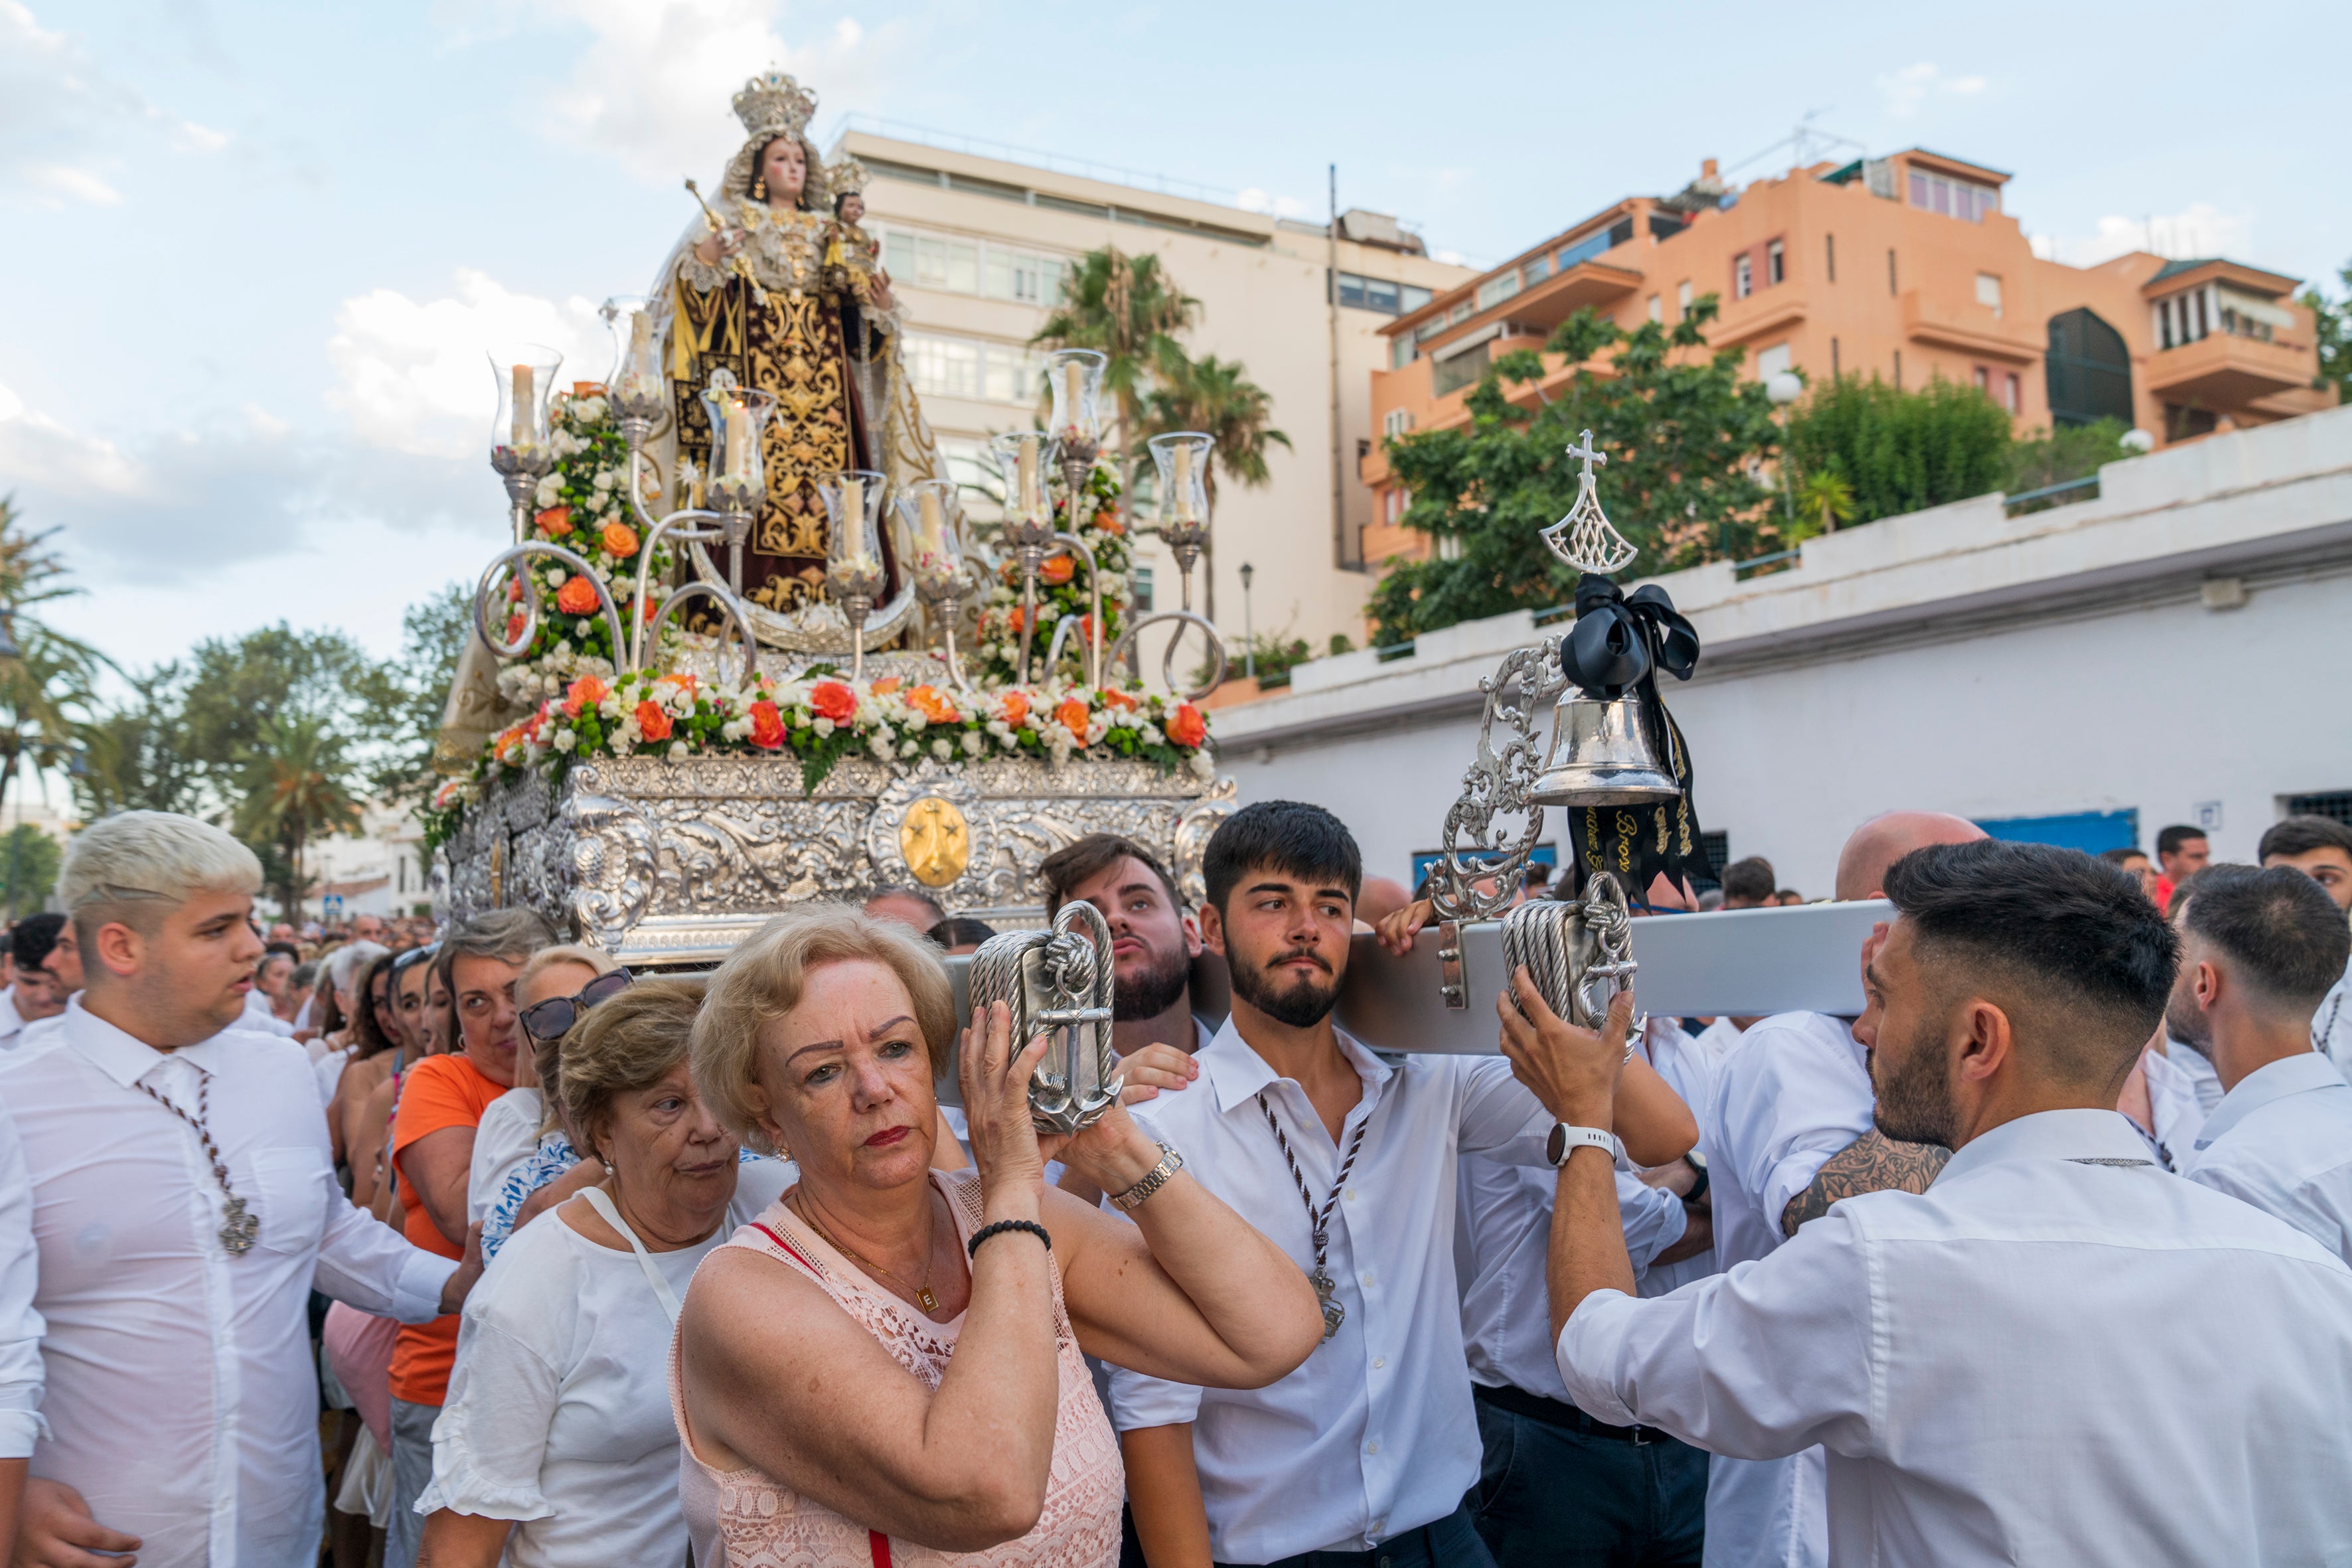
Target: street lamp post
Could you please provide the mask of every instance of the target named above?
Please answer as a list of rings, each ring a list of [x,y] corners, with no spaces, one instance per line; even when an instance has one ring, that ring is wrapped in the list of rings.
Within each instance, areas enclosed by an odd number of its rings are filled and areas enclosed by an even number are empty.
[[[1243,588],[1244,603],[1244,678],[1255,682],[1255,643],[1252,613],[1251,586],[1254,576],[1254,567],[1245,561],[1239,568],[1239,575]]]
[[[1782,450],[1779,467],[1784,499],[1784,518],[1793,525],[1793,497],[1790,479],[1790,456],[1787,449],[1787,410],[1802,395],[1803,383],[1794,373],[1780,371],[1769,377],[1765,384],[1769,399],[1781,414]]]

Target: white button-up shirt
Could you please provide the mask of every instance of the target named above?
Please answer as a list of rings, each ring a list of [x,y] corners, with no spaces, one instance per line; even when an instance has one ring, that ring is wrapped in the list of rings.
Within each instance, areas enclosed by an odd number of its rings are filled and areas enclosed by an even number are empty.
[[[0,1458],[30,1458],[38,1439],[48,1432],[39,1412],[42,1380],[41,1342],[46,1325],[35,1304],[38,1280],[38,1259],[32,1231],[32,1196],[20,1143],[10,1118],[0,1114]]]
[[[2238,1082],[2206,1121],[2182,1173],[2265,1211],[2303,1232],[2347,1263],[2352,1263],[2352,1085],[2326,1056],[2315,1052],[2269,1063]]]
[[[432,1320],[455,1262],[419,1250],[350,1204],[334,1183],[327,1130],[299,1046],[236,1027],[195,1046],[163,1054],[86,1011],[76,998],[53,1048],[0,1063],[0,1102],[23,1144],[22,1173],[0,1172],[0,1217],[28,1193],[39,1273],[34,1306],[47,1321],[39,1368],[0,1388],[0,1411],[42,1408],[48,1433],[32,1450],[30,1472],[76,1488],[101,1523],[142,1537],[144,1568],[291,1568],[314,1563],[323,1518],[316,1378],[308,1340],[307,1302],[312,1286],[364,1311],[415,1322]],[[259,1221],[257,1242],[240,1258],[222,1247],[223,1194],[195,1131],[138,1087],[149,1086],[194,1115],[206,1081],[209,1127],[235,1190]]]
[[[1844,1020],[1818,1013],[1790,1013],[1760,1019],[1739,1037],[1718,1065],[1699,1121],[1709,1173],[1716,1268],[1726,1271],[1774,1252],[1783,1243],[1780,1216],[1790,1200],[1808,1187],[1824,1163],[1871,1128],[1874,1096],[1861,1047]],[[1823,1457],[1818,1449],[1781,1458],[1719,1458],[1709,1467],[1706,1568],[1820,1568],[1827,1555]]]
[[[247,994],[244,1016],[237,1027],[274,1034],[282,1037],[290,1037],[295,1032],[294,1026],[277,1018],[268,997],[257,987]]]
[[[1214,1559],[1262,1563],[1315,1549],[1359,1550],[1453,1513],[1480,1472],[1482,1449],[1469,1389],[1454,1256],[1457,1155],[1481,1152],[1507,1163],[1540,1164],[1553,1121],[1500,1057],[1413,1055],[1384,1059],[1342,1033],[1339,1046],[1362,1079],[1362,1096],[1346,1116],[1337,1147],[1297,1082],[1277,1077],[1228,1022],[1201,1056],[1202,1076],[1191,1088],[1133,1107],[1139,1121],[1186,1156],[1188,1171],[1307,1270],[1314,1259],[1306,1205],[1255,1098],[1262,1090],[1280,1122],[1319,1211],[1359,1125],[1367,1129],[1360,1155],[1330,1218],[1327,1266],[1346,1314],[1340,1330],[1286,1378],[1257,1391],[1201,1389],[1112,1369],[1112,1415],[1121,1431],[1191,1422]]]
[[[1598,1420],[1652,1424],[1715,1452],[1760,1458],[1826,1447],[1830,1563],[1967,1568],[1973,1564],[2336,1563],[2352,1560],[2352,1448],[2343,1438],[2352,1403],[2352,1269],[2274,1218],[2161,1171],[2129,1122],[2112,1110],[2068,1110],[2029,1115],[1996,1128],[1960,1149],[1925,1194],[1885,1191],[1846,1199],[1771,1256],[1656,1301],[1601,1290],[1580,1302],[1559,1342],[1566,1386]]]
[[[1511,1385],[1532,1394],[1566,1402],[1552,1345],[1547,1272],[1549,1231],[1559,1176],[1552,1168],[1498,1164],[1481,1156],[1468,1156],[1461,1162],[1457,1265],[1464,1282],[1462,1313],[1465,1352],[1472,1381],[1488,1387]],[[1687,1215],[1676,1195],[1621,1169],[1615,1173],[1619,1213],[1637,1282],[1645,1287],[1656,1255],[1683,1239]]]
[[[2352,966],[2347,966],[2347,973],[2328,992],[2315,1013],[2313,1026],[2315,1048],[2327,1055],[2347,1079],[2352,1079]]]
[[[1699,1037],[1691,1037],[1669,1018],[1652,1017],[1642,1036],[1641,1048],[1654,1068],[1697,1119],[1708,1102],[1721,1057],[1706,1038],[1719,1026],[1728,1031],[1727,1043],[1737,1043],[1740,1034],[1722,1016]],[[1713,1247],[1671,1264],[1641,1267],[1646,1261],[1636,1252],[1636,1279],[1640,1295],[1660,1296],[1718,1271],[1717,1258]],[[1628,1224],[1629,1252],[1634,1229]],[[1625,1207],[1621,1185],[1621,1215]],[[1678,1236],[1663,1244],[1670,1247]]]

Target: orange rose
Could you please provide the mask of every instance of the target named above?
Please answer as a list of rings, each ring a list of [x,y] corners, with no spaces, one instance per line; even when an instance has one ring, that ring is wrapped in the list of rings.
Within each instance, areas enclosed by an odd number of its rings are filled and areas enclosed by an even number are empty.
[[[527,618],[521,612],[516,612],[509,616],[505,634],[505,641],[510,645],[520,638],[526,626]]]
[[[779,710],[774,702],[763,700],[751,703],[747,711],[752,724],[748,738],[753,746],[765,750],[778,750],[784,744],[785,730]]]
[[[1086,703],[1078,698],[1073,697],[1065,700],[1055,710],[1055,718],[1066,728],[1076,741],[1081,743],[1085,742],[1089,723],[1089,715]]]
[[[935,688],[927,684],[915,687],[908,691],[906,700],[931,723],[952,722],[958,716],[956,710]]]
[[[599,542],[605,552],[615,557],[632,557],[638,552],[640,542],[635,531],[625,522],[615,521],[606,525],[602,531]]]
[[[1167,716],[1162,727],[1169,738],[1182,746],[1196,748],[1204,742],[1206,736],[1205,716],[1192,704],[1185,701]]]
[[[1038,579],[1052,587],[1069,584],[1076,571],[1076,562],[1068,555],[1054,555],[1046,558],[1040,565]]]
[[[822,681],[812,688],[809,696],[809,705],[814,712],[837,725],[849,722],[853,719],[856,710],[856,696],[848,686],[838,681]]]
[[[567,689],[562,710],[569,716],[577,718],[585,710],[595,707],[610,695],[611,688],[599,678],[590,675],[573,681]]]
[[[897,691],[903,683],[901,678],[894,676],[879,679],[870,683],[870,691],[877,696],[890,694]]]
[[[648,742],[657,742],[670,739],[674,724],[670,713],[656,701],[646,700],[637,704],[635,713],[642,739]]]
[[[1124,536],[1125,529],[1123,522],[1115,512],[1105,511],[1097,514],[1092,524],[1094,528],[1114,538]]]
[[[1115,689],[1105,689],[1100,693],[1105,704],[1128,711],[1135,710],[1139,705],[1137,700],[1128,693]]]
[[[534,514],[534,522],[542,532],[551,537],[562,535],[572,531],[571,520],[572,509],[570,505],[559,505],[540,510]]]
[[[521,580],[519,576],[509,576],[507,586],[506,598],[510,603],[520,602],[523,595],[524,591]]]
[[[657,684],[667,684],[676,692],[681,692],[691,697],[698,694],[698,679],[692,672],[679,671],[664,676]]]
[[[577,616],[590,615],[598,610],[600,603],[595,584],[586,576],[575,574],[568,579],[558,592],[556,601],[558,608],[566,614]]]
[[[1029,698],[1022,691],[1012,690],[1004,693],[999,714],[1001,721],[1009,728],[1019,728],[1027,719],[1030,709]]]

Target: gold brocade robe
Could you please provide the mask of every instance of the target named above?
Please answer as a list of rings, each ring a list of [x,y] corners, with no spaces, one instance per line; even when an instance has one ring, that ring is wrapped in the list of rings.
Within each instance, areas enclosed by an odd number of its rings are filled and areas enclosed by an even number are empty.
[[[730,219],[746,234],[740,256],[751,275],[707,266],[687,251],[677,267],[669,367],[679,457],[707,469],[711,438],[708,411],[699,398],[713,371],[724,366],[742,384],[772,392],[777,404],[761,437],[767,500],[754,521],[742,577],[751,602],[780,613],[821,596],[829,529],[816,485],[848,468],[882,469],[880,388],[890,357],[889,332],[870,310],[873,277],[869,247],[844,239],[834,222],[815,213],[772,209],[764,203],[739,197]]]

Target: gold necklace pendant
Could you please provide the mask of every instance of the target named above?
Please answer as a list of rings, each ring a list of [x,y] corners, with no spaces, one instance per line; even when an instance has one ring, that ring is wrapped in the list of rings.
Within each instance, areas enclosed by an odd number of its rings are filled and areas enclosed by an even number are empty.
[[[937,1312],[939,1306],[938,1298],[929,1287],[925,1286],[918,1289],[916,1294],[920,1307],[927,1314]]]

